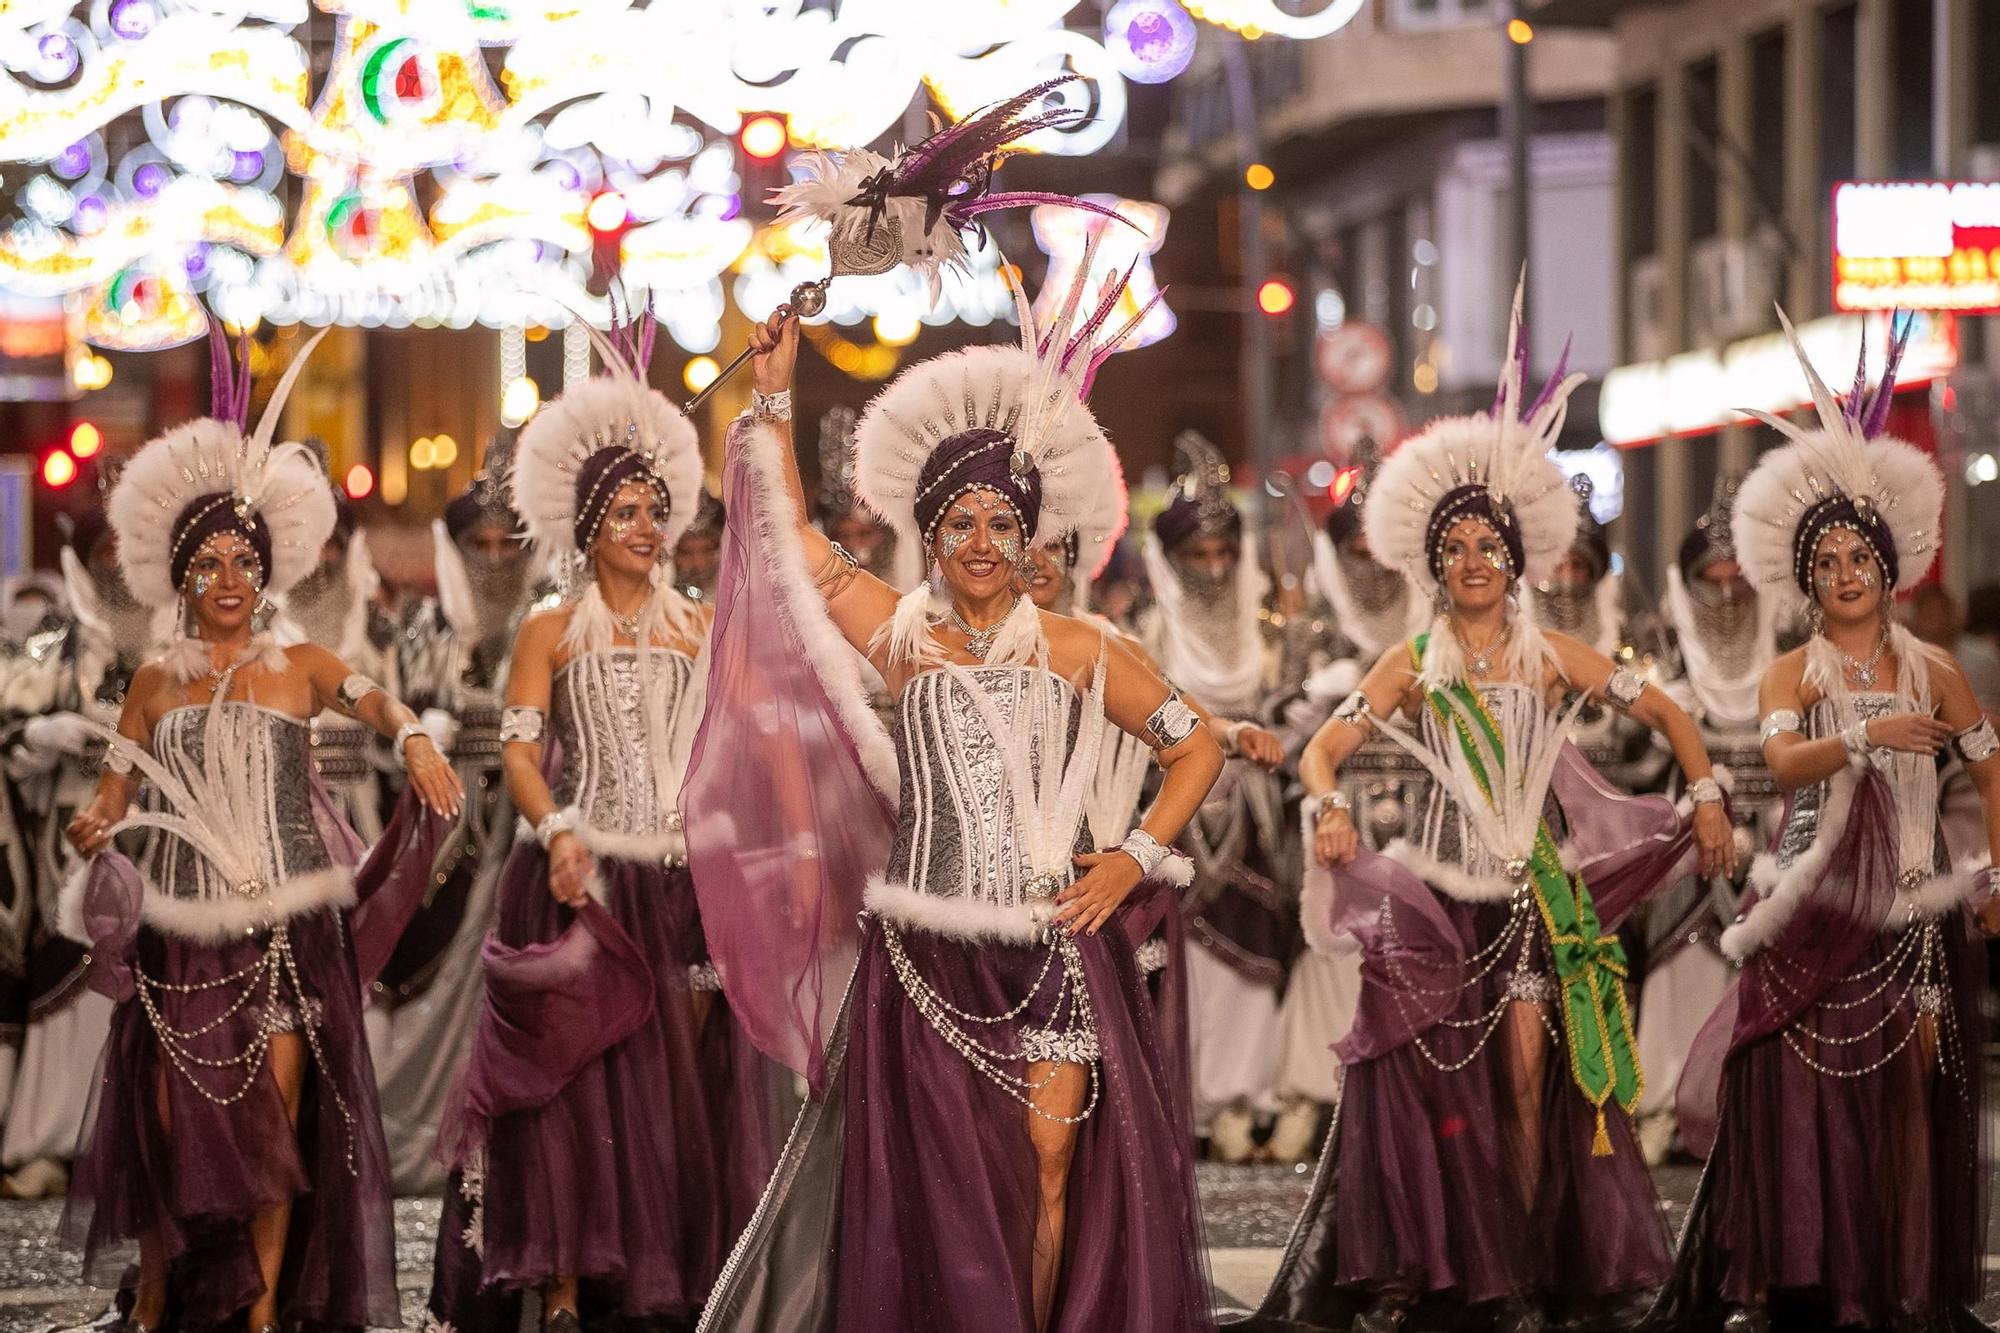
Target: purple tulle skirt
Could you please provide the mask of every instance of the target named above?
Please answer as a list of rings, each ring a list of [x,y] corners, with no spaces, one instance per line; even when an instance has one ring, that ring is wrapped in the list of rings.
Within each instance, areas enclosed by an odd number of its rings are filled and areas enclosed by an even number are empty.
[[[1540,1146],[1517,1125],[1502,1027],[1485,1039],[1486,1024],[1454,1029],[1494,1010],[1519,956],[1510,942],[1508,958],[1472,987],[1422,1037],[1430,1058],[1411,1040],[1385,1043],[1380,1053],[1347,1066],[1341,1106],[1318,1180],[1255,1327],[1342,1328],[1380,1293],[1393,1290],[1445,1311],[1516,1297],[1547,1303],[1553,1313],[1589,1313],[1611,1300],[1657,1287],[1671,1270],[1667,1230],[1629,1119],[1614,1101],[1605,1108],[1610,1155],[1592,1155],[1597,1114],[1572,1081],[1559,1018],[1544,1041]],[[1371,953],[1364,966],[1364,988],[1352,1040],[1366,1043],[1395,1020],[1396,998],[1380,955]],[[1441,900],[1469,958],[1496,942],[1509,920],[1509,907]],[[1532,926],[1528,971],[1549,971],[1547,936],[1537,920]],[[1531,1195],[1518,1182],[1533,1179]]]
[[[869,917],[842,1024],[829,1049],[828,1094],[803,1112],[763,1210],[706,1313],[712,1333],[859,1333],[902,1329],[934,1333],[1033,1333],[1032,1250],[1040,1196],[1038,1164],[1025,1107],[951,1048],[914,1006],[892,967],[881,922]],[[1062,1273],[1049,1326],[1053,1333],[1155,1333],[1212,1328],[1188,1130],[1163,1075],[1164,1061],[1127,937],[1114,926],[1078,941],[1102,1049],[1099,1102],[1078,1128],[1068,1176]],[[897,931],[912,966],[946,1003],[975,1016],[1005,1014],[1033,991],[1049,954],[1040,947],[966,941],[908,929]],[[1048,1021],[1040,1000],[1009,1021],[976,1025],[975,1039],[996,1049],[1012,1049],[1022,1027]]]
[[[182,1329],[221,1325],[264,1293],[247,1226],[253,1215],[290,1200],[293,1206],[278,1308],[286,1321],[355,1326],[398,1325],[389,1174],[373,1075],[364,1038],[354,956],[342,916],[328,909],[294,917],[286,928],[322,1059],[309,1055],[296,1134],[269,1069],[261,1070],[245,1095],[225,1106],[202,1095],[162,1052],[138,998],[126,999],[115,1011],[62,1222],[63,1240],[84,1252],[84,1281],[109,1287],[133,1280],[139,1236],[158,1236],[170,1261],[170,1289]],[[218,1025],[187,1044],[195,1059],[228,1060],[248,1048],[266,1014],[264,985],[231,1014],[244,988],[233,983],[204,991],[159,991],[156,1003],[167,1025],[182,1032]],[[135,961],[148,977],[166,985],[189,986],[237,973],[258,963],[269,937],[246,938],[219,945],[194,943],[141,927]],[[204,1086],[224,1098],[244,1083],[242,1067],[197,1070]],[[295,1026],[300,1016],[286,981],[280,1013]]]
[[[483,1212],[475,1228],[484,1256],[470,1242],[464,1173],[457,1173],[438,1245],[432,1312],[462,1329],[508,1320],[491,1296],[535,1287],[558,1275],[585,1279],[587,1305],[612,1314],[690,1316],[700,1309],[738,1231],[748,1222],[774,1159],[770,1066],[747,1044],[713,981],[692,882],[684,869],[604,858],[596,863],[606,911],[653,967],[654,1009],[643,1026],[587,1064],[543,1105],[496,1117],[484,1149]],[[501,876],[498,936],[514,949],[555,940],[576,917],[548,895],[546,853],[529,841],[516,846]]]

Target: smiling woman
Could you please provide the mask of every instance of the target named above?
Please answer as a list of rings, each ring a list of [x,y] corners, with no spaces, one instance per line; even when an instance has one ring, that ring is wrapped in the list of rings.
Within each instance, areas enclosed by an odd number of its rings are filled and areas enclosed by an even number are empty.
[[[755,1038],[809,1078],[813,1091],[764,1202],[704,1313],[704,1329],[802,1333],[827,1327],[1132,1333],[1210,1327],[1186,1125],[1133,960],[1132,901],[1175,873],[1166,851],[1220,770],[1220,749],[1185,704],[1117,638],[1092,623],[1039,610],[1028,595],[1030,547],[1075,529],[1108,483],[1110,449],[1081,399],[1091,371],[1125,331],[1097,339],[1119,289],[1085,304],[1086,265],[1052,327],[1038,326],[1023,299],[1022,345],[969,348],[910,368],[871,403],[856,432],[862,498],[927,560],[947,603],[936,612],[929,580],[901,597],[809,525],[791,446],[791,375],[799,330],[783,312],[757,331],[753,415],[730,431],[730,525],[718,595],[709,709],[689,772],[689,839],[711,945]],[[1157,802],[1117,847],[1091,850],[1084,813],[1109,726],[1144,739],[1166,773]],[[844,643],[864,653],[897,698],[892,738],[875,721]]]
[[[134,1284],[130,1326],[154,1330],[172,1306],[189,1325],[240,1322],[257,1333],[281,1319],[354,1325],[397,1319],[386,1155],[359,1001],[428,881],[429,859],[463,796],[457,779],[406,707],[315,645],[280,648],[262,631],[271,604],[312,566],[335,521],[325,476],[302,447],[270,438],[303,352],[277,388],[258,431],[245,437],[248,386],[217,356],[215,417],[189,422],[142,448],[125,469],[109,503],[125,578],[139,599],[178,606],[183,639],[133,676],[94,800],[66,829],[76,850],[95,859],[63,889],[61,928],[90,945],[91,984],[118,1001],[62,1227],[94,1282]],[[357,871],[361,848],[311,767],[310,719],[329,708],[394,737],[411,792],[371,860]],[[135,863],[110,844],[125,829],[146,832]],[[141,778],[150,784],[155,804],[131,813]]]

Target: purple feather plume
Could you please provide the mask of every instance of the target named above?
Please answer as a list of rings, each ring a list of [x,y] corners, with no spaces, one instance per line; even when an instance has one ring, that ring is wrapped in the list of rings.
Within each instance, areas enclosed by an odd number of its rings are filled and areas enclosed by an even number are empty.
[[[1566,338],[1557,364],[1537,396],[1522,412],[1521,418],[1524,422],[1530,420],[1553,400],[1566,376],[1573,340],[1573,335]],[[1527,368],[1524,355],[1522,365],[1523,381],[1524,385]]]
[[[1867,408],[1867,335],[1865,321],[1862,330],[1854,378],[1851,390],[1843,406],[1843,416],[1850,425],[1859,426]]]
[[[1914,317],[1905,317],[1899,330],[1894,332],[1888,350],[1883,373],[1870,398],[1866,412],[1858,423],[1863,439],[1873,439],[1879,436],[1886,427],[1889,410],[1893,399],[1898,371],[1914,325]],[[1895,318],[1892,313],[1891,319],[1893,328]]]
[[[239,431],[246,429],[251,396],[249,361],[249,337],[247,330],[241,337],[238,355],[233,362],[228,340],[220,321],[211,314],[207,320],[211,369],[210,392],[210,417],[235,425]]]
[[[1072,73],[1048,80],[972,114],[917,143],[896,158],[890,192],[901,195],[923,195],[947,192],[1004,147],[1040,129],[1059,126],[1079,118],[1082,113],[1074,108],[1060,107],[1024,115],[1030,107],[1038,105],[1048,94],[1082,78]]]

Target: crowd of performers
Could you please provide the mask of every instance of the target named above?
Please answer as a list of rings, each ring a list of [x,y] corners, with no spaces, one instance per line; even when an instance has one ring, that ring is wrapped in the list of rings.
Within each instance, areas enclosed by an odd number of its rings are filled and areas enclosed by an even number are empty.
[[[1531,394],[1520,321],[1492,410],[1434,422],[1379,460],[1286,569],[1230,496],[1228,469],[1200,440],[1139,545],[1150,600],[1131,617],[1096,595],[1129,519],[1118,457],[1087,405],[1121,291],[1078,281],[1043,319],[1022,299],[1020,342],[970,347],[908,367],[864,408],[819,419],[815,493],[798,467],[790,312],[755,329],[751,405],[721,440],[721,497],[708,493],[696,427],[647,380],[648,320],[596,338],[602,372],[548,404],[434,525],[436,596],[390,616],[361,536],[310,448],[273,439],[298,356],[253,429],[248,382],[218,343],[214,409],[135,453],[62,551],[64,602],[0,666],[7,782],[0,817],[0,1150],[13,1194],[68,1193],[61,1230],[132,1330],[399,1325],[391,1195],[443,1196],[426,1324],[444,1329],[981,1330],[1141,1333],[1215,1327],[1194,1161],[1319,1158],[1312,1189],[1251,1329],[1973,1327],[1986,1235],[1982,936],[2000,928],[1984,846],[2000,833],[2000,744],[1955,661],[1899,624],[1891,597],[1923,580],[1937,554],[1943,485],[1929,457],[1883,432],[1894,372],[1837,400],[1808,365],[1817,416],[1718,492],[1670,571],[1658,643],[1641,643],[1602,531],[1549,456],[1578,376]],[[1675,1151],[1708,1160],[1677,1252],[1646,1169]]]

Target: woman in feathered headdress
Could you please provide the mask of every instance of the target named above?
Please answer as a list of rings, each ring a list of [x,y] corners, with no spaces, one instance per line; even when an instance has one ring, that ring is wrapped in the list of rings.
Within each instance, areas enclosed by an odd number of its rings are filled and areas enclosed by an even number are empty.
[[[609,339],[591,332],[605,369],[544,407],[520,434],[509,488],[537,554],[581,586],[573,597],[520,623],[507,678],[499,733],[508,794],[525,827],[500,875],[497,931],[485,948],[486,998],[445,1149],[455,1165],[439,1235],[431,1317],[454,1328],[514,1328],[522,1290],[540,1291],[545,1329],[575,1331],[587,1317],[689,1318],[704,1302],[732,1238],[748,1220],[772,1156],[754,1051],[741,1040],[705,945],[677,810],[690,733],[701,712],[704,613],[673,584],[671,555],[701,503],[701,460],[695,427],[645,379],[654,328],[650,312]]]
[[[84,1249],[87,1280],[110,1286],[126,1281],[134,1247],[138,1260],[130,1326],[155,1329],[172,1304],[188,1327],[240,1322],[255,1333],[285,1321],[354,1325],[399,1322],[386,1154],[360,1010],[361,997],[421,892],[444,821],[418,819],[406,801],[368,865],[312,767],[310,718],[325,709],[356,718],[393,741],[414,792],[436,816],[456,815],[462,790],[410,710],[318,645],[277,646],[262,629],[270,604],[316,564],[335,521],[325,476],[302,446],[272,442],[285,399],[313,346],[304,347],[278,385],[255,432],[245,434],[250,381],[231,376],[218,333],[213,416],[184,424],[142,448],[123,471],[109,504],[125,578],[142,602],[176,608],[185,638],[134,674],[94,801],[69,824],[69,838],[94,861],[63,890],[63,930],[90,943],[91,984],[117,1000],[94,1109],[63,1221],[64,1238]],[[126,828],[150,831],[137,866],[107,845]],[[128,814],[143,777],[156,797],[149,809]]]
[[[1642,1088],[1615,925],[1633,903],[1677,877],[1693,839],[1709,872],[1733,861],[1730,827],[1695,725],[1671,701],[1580,641],[1540,629],[1516,608],[1520,583],[1542,578],[1570,547],[1578,520],[1575,498],[1549,454],[1575,383],[1559,370],[1539,397],[1524,405],[1526,355],[1518,299],[1501,393],[1490,413],[1437,420],[1389,457],[1370,490],[1365,517],[1369,546],[1436,606],[1430,631],[1389,649],[1312,741],[1301,761],[1315,861],[1332,872],[1330,931],[1358,937],[1366,960],[1358,1015],[1338,1051],[1346,1067],[1345,1094],[1292,1260],[1282,1268],[1262,1314],[1315,1327],[1397,1330],[1435,1305],[1490,1305],[1499,1329],[1539,1329],[1550,1315],[1592,1316],[1659,1283],[1669,1265],[1665,1230],[1628,1118]],[[1692,835],[1665,798],[1618,798],[1567,740],[1583,696],[1602,700],[1663,733],[1696,785]],[[1406,749],[1434,779],[1413,831],[1378,854],[1360,851],[1338,768],[1372,730]]]
[[[1764,755],[1788,801],[1775,851],[1752,864],[1756,902],[1722,936],[1722,949],[1743,968],[1691,1054],[1678,1101],[1682,1132],[1698,1149],[1713,1145],[1658,1325],[1748,1333],[1783,1325],[1790,1305],[1812,1326],[1857,1325],[1939,1329],[1983,1328],[1968,1307],[1981,1296],[1989,1182],[1983,1151],[1985,953],[1973,925],[2000,928],[1987,857],[1952,862],[1937,816],[1938,754],[1949,745],[1977,786],[1988,841],[2000,846],[2000,743],[1952,656],[1920,642],[1894,618],[1889,598],[1922,582],[1937,554],[1944,484],[1931,457],[1885,432],[1902,340],[1894,341],[1882,381],[1868,391],[1865,353],[1844,408],[1826,388],[1793,338],[1819,418],[1805,426],[1756,413],[1789,442],[1763,455],[1737,494],[1732,528],[1737,558],[1758,590],[1806,613],[1812,637],[1771,664],[1760,685]]]
[[[1209,1325],[1187,1132],[1173,1112],[1119,909],[1143,878],[1167,869],[1167,848],[1218,771],[1220,752],[1184,702],[1098,625],[1039,610],[1028,593],[1027,550],[1076,528],[1108,485],[1109,449],[1081,397],[1092,371],[1128,329],[1108,327],[1116,296],[1086,303],[1082,277],[1046,326],[1020,301],[1021,345],[963,348],[907,369],[867,407],[856,436],[859,489],[906,549],[923,552],[945,602],[936,612],[929,582],[900,597],[810,526],[790,445],[790,381],[797,327],[776,318],[759,332],[753,417],[730,434],[729,513],[706,719],[691,774],[686,814],[706,925],[729,990],[764,1048],[806,1074],[814,1091],[764,1204],[705,1315],[704,1328],[1148,1331]],[[1108,724],[1149,739],[1166,773],[1159,801],[1119,846],[1092,852],[1084,817]],[[868,708],[848,646],[865,651],[898,699],[893,742]]]

